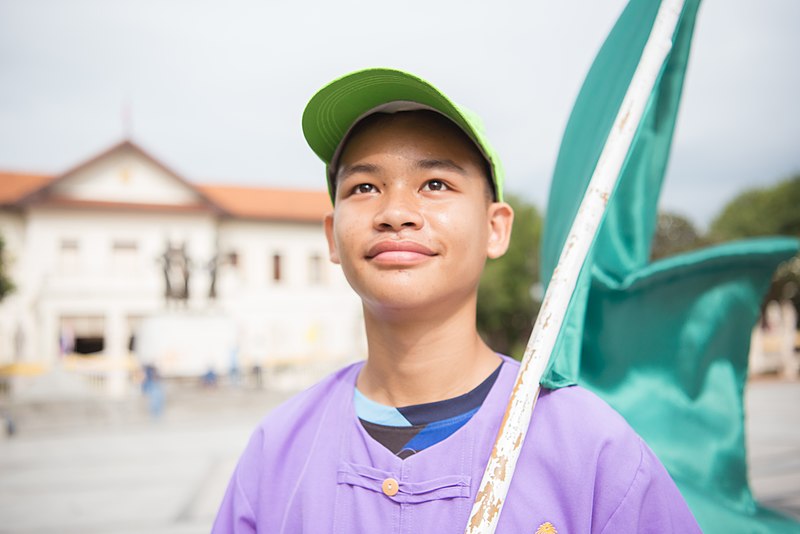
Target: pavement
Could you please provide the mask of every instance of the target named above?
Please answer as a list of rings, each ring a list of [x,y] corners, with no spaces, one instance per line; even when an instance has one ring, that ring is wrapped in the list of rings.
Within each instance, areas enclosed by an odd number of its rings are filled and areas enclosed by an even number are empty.
[[[746,438],[750,484],[756,499],[763,505],[800,520],[800,382],[766,380],[750,382],[745,392],[746,420]]]
[[[37,403],[11,407],[16,424],[16,434],[0,443],[0,533],[139,533],[188,534],[208,532],[237,458],[256,424],[271,408],[287,397],[286,393],[253,390],[209,389],[173,385],[167,388],[166,408],[160,420],[150,419],[144,398],[113,402],[105,401],[69,400],[58,403]]]
[[[160,420],[150,420],[144,399],[134,397],[118,402],[78,400],[0,406],[13,413],[17,425],[16,434],[0,441],[0,533],[121,533],[191,534],[208,532],[236,460],[259,419],[289,394],[255,389],[209,388],[173,384],[168,387],[166,409]],[[753,381],[747,389],[748,439],[751,484],[759,501],[800,519],[800,382]]]

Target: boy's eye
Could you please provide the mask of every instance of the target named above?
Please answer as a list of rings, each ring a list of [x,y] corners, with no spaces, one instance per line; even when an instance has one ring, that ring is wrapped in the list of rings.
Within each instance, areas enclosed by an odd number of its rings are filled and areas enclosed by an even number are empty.
[[[367,183],[362,183],[354,187],[353,192],[356,194],[363,194],[375,192],[376,190],[375,186],[371,184]]]
[[[430,180],[424,185],[423,190],[430,191],[443,191],[449,189],[443,181],[433,179],[435,180]]]

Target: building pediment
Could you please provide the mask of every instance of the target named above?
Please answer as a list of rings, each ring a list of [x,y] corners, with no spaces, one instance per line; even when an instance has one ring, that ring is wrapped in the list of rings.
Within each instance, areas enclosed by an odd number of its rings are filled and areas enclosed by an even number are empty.
[[[320,223],[332,207],[327,190],[304,190],[224,185],[192,184],[131,141],[124,141],[59,175],[48,175],[0,171],[0,208],[23,209],[38,207],[166,212],[210,212],[227,219]]]
[[[225,211],[198,188],[130,141],[125,141],[55,177],[45,186],[20,199],[20,205],[57,205],[83,207],[123,207],[206,211],[221,212]]]

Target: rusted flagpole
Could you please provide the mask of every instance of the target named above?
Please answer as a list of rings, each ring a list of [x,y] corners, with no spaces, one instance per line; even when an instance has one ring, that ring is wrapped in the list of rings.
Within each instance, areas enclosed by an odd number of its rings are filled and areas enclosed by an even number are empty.
[[[591,179],[561,253],[525,351],[517,378],[466,528],[466,534],[490,534],[495,532],[540,389],[540,381],[548,362],[565,317],[568,305],[576,286],[578,277],[603,217],[610,196],[615,186],[642,116],[663,65],[672,47],[672,40],[685,0],[662,0],[650,35]]]

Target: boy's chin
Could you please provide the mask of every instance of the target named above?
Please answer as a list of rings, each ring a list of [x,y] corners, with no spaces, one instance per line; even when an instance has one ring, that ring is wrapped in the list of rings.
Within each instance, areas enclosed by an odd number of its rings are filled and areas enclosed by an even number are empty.
[[[412,309],[422,307],[430,302],[431,297],[427,296],[412,288],[403,287],[391,288],[382,287],[379,291],[367,291],[359,294],[366,307],[376,310],[387,309],[395,309],[399,310],[406,309]]]
[[[469,297],[465,295],[457,295],[436,291],[423,291],[413,288],[405,288],[395,291],[384,291],[361,296],[365,310],[375,317],[387,319],[393,318],[411,321],[420,320],[428,320],[451,315],[457,309],[464,305],[464,301]]]

